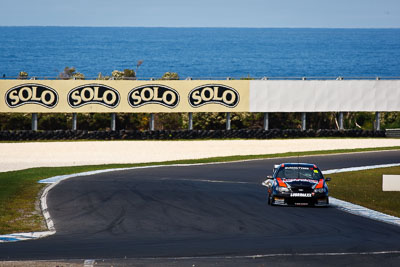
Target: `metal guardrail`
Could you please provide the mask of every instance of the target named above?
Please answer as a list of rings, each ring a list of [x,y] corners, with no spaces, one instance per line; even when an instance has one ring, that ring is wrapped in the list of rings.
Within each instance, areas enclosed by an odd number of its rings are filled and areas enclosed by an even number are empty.
[[[265,76],[263,77],[189,77],[179,79],[181,80],[400,80],[400,76],[398,77],[343,77],[339,76],[337,77],[269,77]],[[0,80],[13,80],[17,79],[26,80],[70,80],[68,79],[63,79],[58,77],[36,76],[29,77],[25,78],[21,78],[17,76],[1,76]],[[145,80],[143,81],[150,80],[148,81],[157,80],[163,80],[160,78],[149,77],[145,77],[131,78],[128,77],[121,80]],[[86,77],[82,80],[97,80],[99,77]],[[115,79],[109,79],[112,80],[117,80]]]
[[[400,138],[400,129],[386,129],[386,137],[396,138]]]

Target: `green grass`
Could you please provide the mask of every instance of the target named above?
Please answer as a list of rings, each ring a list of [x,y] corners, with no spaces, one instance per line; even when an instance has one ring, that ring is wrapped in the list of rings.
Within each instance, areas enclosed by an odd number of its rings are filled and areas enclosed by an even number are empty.
[[[382,192],[382,174],[393,174],[400,175],[400,167],[391,167],[389,168],[383,168],[361,171],[332,174],[328,177],[332,177],[332,181],[328,182],[330,195],[336,198],[357,204],[375,210],[395,216],[400,217],[400,192]]]
[[[35,168],[17,171],[6,172],[0,173],[0,234],[4,234],[16,232],[25,232],[46,230],[42,215],[37,206],[41,191],[45,185],[37,183],[39,180],[55,176],[103,169],[118,168],[141,166],[181,164],[207,163],[214,162],[226,162],[242,160],[248,160],[272,158],[283,157],[291,157],[315,155],[372,151],[391,150],[399,150],[400,147],[387,147],[385,148],[377,148],[357,149],[335,150],[288,153],[260,155],[220,157],[191,160],[186,160],[148,163],[142,164],[121,164],[99,165],[85,166],[63,167],[51,167]],[[340,186],[338,182],[340,177],[336,175],[331,176],[336,178],[330,184],[332,195],[336,196],[339,190],[335,189]],[[339,194],[337,197],[343,199]]]

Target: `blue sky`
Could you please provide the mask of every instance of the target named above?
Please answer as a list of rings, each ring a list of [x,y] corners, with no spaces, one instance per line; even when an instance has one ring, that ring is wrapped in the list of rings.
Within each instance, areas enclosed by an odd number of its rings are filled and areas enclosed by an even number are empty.
[[[154,27],[158,26],[167,27],[270,27],[359,28],[400,28],[400,0],[228,0],[125,0],[68,0],[64,1],[52,0],[0,0],[0,26],[139,26]]]

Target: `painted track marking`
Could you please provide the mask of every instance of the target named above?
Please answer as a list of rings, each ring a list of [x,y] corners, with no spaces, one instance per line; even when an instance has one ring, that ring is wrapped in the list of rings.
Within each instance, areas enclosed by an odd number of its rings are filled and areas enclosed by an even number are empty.
[[[400,254],[400,251],[383,251],[361,252],[333,252],[311,253],[287,253],[265,254],[249,255],[227,256],[205,256],[183,257],[164,257],[161,259],[168,260],[187,260],[210,259],[258,259],[274,257],[297,257],[301,256],[305,257],[316,256],[339,256],[374,255]],[[144,258],[133,258],[131,259],[144,260],[158,260],[161,258],[153,257],[146,257]]]

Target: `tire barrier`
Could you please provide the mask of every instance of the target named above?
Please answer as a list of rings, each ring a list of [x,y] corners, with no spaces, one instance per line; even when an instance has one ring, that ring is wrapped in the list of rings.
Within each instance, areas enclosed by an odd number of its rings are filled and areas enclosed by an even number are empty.
[[[314,130],[310,129],[305,131],[294,129],[281,130],[279,129],[264,130],[260,129],[241,129],[239,130],[167,130],[147,131],[131,130],[109,131],[64,130],[44,131],[29,131],[25,130],[7,131],[0,131],[0,141],[19,141],[42,140],[163,140],[196,139],[228,139],[232,138],[249,139],[297,138],[316,137],[387,137],[384,130],[379,131],[365,130],[334,130],[326,129]]]

